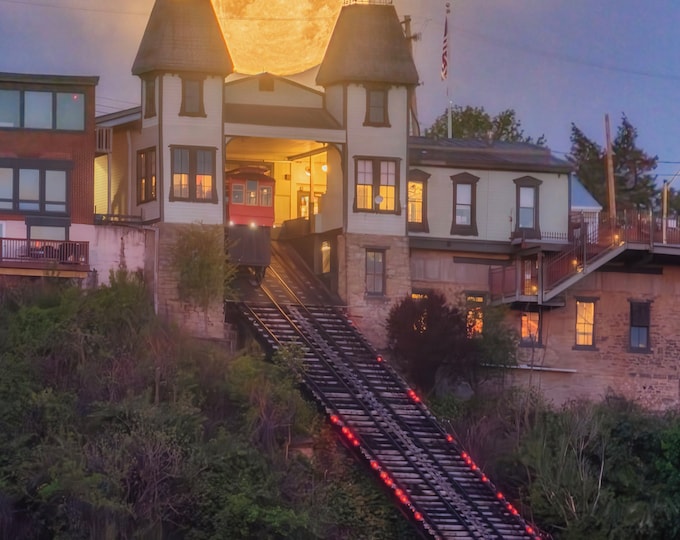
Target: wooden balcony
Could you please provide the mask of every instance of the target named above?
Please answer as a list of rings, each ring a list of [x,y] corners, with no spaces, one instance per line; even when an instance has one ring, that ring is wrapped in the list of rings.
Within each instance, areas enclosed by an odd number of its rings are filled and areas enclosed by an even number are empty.
[[[0,238],[0,274],[9,275],[43,276],[50,275],[57,277],[85,277],[90,269],[89,262],[89,243],[80,241],[33,240],[13,238]]]
[[[680,263],[680,220],[673,218],[664,219],[649,212],[628,211],[620,214],[614,220],[604,213],[586,218],[582,215],[571,216],[569,240],[560,251],[541,253],[535,261],[531,260],[536,269],[535,274],[531,269],[530,260],[518,258],[511,266],[489,268],[489,283],[491,299],[496,303],[505,303],[519,301],[550,302],[575,282],[602,266],[626,250],[638,250],[677,256]]]

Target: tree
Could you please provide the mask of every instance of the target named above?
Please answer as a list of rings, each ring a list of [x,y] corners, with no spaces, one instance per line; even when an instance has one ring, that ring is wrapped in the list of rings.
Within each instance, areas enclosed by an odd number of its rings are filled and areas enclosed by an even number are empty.
[[[512,142],[521,142],[544,145],[546,141],[542,134],[537,140],[525,135],[514,109],[505,109],[493,117],[482,107],[454,105],[451,110],[452,137],[456,138],[488,140],[489,136],[493,140]],[[430,128],[426,132],[426,136],[446,138],[448,134],[449,111],[447,110],[438,117]]]
[[[656,177],[652,172],[657,166],[658,156],[651,156],[637,146],[637,130],[624,114],[612,144],[612,155],[617,207],[619,209],[634,209],[653,208],[658,199],[659,193],[655,186]],[[603,207],[607,207],[608,199],[606,176],[606,150],[587,137],[584,132],[572,123],[571,130],[571,149],[568,158],[574,165],[577,176],[592,195]]]

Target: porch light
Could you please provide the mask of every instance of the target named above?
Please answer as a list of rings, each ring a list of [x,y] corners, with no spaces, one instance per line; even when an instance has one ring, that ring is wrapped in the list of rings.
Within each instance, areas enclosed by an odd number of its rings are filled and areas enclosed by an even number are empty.
[[[327,164],[324,163],[321,167],[322,170],[325,174],[328,170],[328,168]]]
[[[377,195],[374,200],[376,205],[380,205],[383,201],[383,197],[381,195]]]

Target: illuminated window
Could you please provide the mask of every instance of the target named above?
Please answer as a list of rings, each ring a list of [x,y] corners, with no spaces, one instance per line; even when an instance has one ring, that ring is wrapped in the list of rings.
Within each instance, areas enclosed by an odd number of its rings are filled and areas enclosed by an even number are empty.
[[[268,207],[272,206],[272,188],[269,186],[260,187],[260,206],[268,206]]]
[[[364,121],[364,125],[377,126],[389,126],[388,113],[388,92],[386,88],[376,87],[366,87],[366,94],[367,101],[366,112],[366,116]]]
[[[370,158],[361,158],[356,160],[356,183],[355,210],[390,213],[399,213],[398,192],[398,161],[392,159]]]
[[[217,202],[217,195],[215,187],[215,149],[192,147],[172,147],[171,177],[172,181],[170,200],[181,200],[195,202]]]
[[[594,300],[581,300],[577,299],[576,304],[576,341],[575,345],[578,347],[591,348],[594,346],[594,328],[595,306]]]
[[[474,337],[482,334],[483,328],[483,309],[486,302],[484,295],[474,294],[466,294],[467,314],[466,318],[467,326],[467,331],[468,337]]]
[[[427,182],[430,175],[418,169],[409,170],[409,179],[407,185],[407,215],[408,230],[418,232],[428,232],[429,230],[427,215]]]
[[[137,204],[145,203],[156,199],[156,152],[154,147],[137,152]]]
[[[385,251],[376,249],[366,249],[366,293],[369,295],[381,296],[385,294]]]
[[[302,218],[309,218],[310,212],[310,205],[312,208],[313,215],[317,215],[319,211],[319,201],[322,194],[315,191],[310,204],[309,189],[299,189],[297,198],[298,202],[298,216]]]
[[[540,311],[526,311],[521,313],[521,321],[520,344],[524,346],[533,346],[541,344],[541,337],[540,333],[541,327],[541,315]]]
[[[203,81],[204,80],[184,77],[182,79],[182,99],[180,113],[181,116],[206,116],[204,107],[203,94]]]
[[[648,302],[640,302],[630,301],[630,335],[629,350],[632,352],[650,352],[650,347],[649,333],[650,327],[650,312],[651,304]]]
[[[514,180],[516,187],[516,215],[515,236],[525,238],[540,238],[539,215],[539,187],[542,182],[540,180],[527,176]]]
[[[258,203],[258,182],[255,180],[246,180],[246,205],[252,206],[256,206]]]
[[[538,261],[534,258],[529,259],[522,260],[522,285],[523,283],[522,294],[528,296],[536,296],[538,293]]]
[[[331,269],[331,244],[327,241],[323,241],[321,247],[321,265],[322,273],[325,274],[330,273]]]

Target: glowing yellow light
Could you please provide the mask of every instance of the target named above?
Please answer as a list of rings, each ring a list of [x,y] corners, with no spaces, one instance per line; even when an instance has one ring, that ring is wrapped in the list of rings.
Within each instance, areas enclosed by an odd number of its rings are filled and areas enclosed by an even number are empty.
[[[322,62],[324,52],[342,4],[342,0],[296,0],[292,2],[273,2],[269,0],[212,0],[225,37],[226,42],[237,72],[247,74],[266,72],[282,75],[300,73]]]

